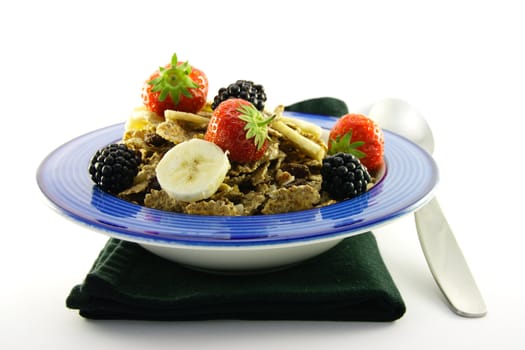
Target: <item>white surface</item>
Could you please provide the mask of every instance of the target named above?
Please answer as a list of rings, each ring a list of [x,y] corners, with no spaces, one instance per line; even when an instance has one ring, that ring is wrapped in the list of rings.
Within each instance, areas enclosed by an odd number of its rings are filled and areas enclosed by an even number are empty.
[[[523,209],[514,202],[525,194],[518,178],[522,163],[523,85],[525,78],[525,54],[521,45],[525,28],[519,1],[441,1],[433,3],[418,1],[361,1],[347,3],[343,9],[341,1],[302,1],[300,8],[280,2],[276,6],[257,9],[251,2],[212,1],[114,2],[3,1],[0,7],[1,58],[0,73],[3,168],[1,176],[6,207],[2,215],[4,225],[0,266],[0,349],[203,349],[208,348],[231,349],[347,348],[386,349],[394,345],[408,349],[519,349],[525,346],[523,259]],[[53,213],[41,197],[35,183],[35,169],[45,155],[61,144],[90,130],[123,121],[139,101],[141,82],[157,67],[169,59],[173,51],[208,73],[211,94],[221,86],[239,78],[252,79],[265,85],[271,104],[290,103],[304,98],[330,95],[345,99],[353,111],[384,97],[402,97],[417,107],[428,119],[435,133],[437,160],[443,177],[437,195],[488,304],[488,315],[481,319],[464,319],[449,311],[425,264],[411,216],[376,231],[383,256],[407,304],[407,314],[397,322],[384,324],[348,322],[265,322],[221,321],[160,323],[154,322],[86,321],[64,305],[69,289],[83,278],[106,239]]]

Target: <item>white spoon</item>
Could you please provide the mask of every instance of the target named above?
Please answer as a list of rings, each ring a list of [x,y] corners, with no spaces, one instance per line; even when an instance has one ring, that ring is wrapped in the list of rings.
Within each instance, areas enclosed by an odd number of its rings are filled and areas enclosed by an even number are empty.
[[[483,317],[487,312],[487,308],[459,246],[435,197],[431,201],[415,213],[416,225],[420,242],[429,267],[436,282],[450,304],[453,311],[462,316],[469,317]],[[413,141],[432,155],[434,148],[434,141],[431,129],[422,115],[404,100],[389,98],[375,103],[370,110],[368,116],[375,121],[383,128],[401,135]]]

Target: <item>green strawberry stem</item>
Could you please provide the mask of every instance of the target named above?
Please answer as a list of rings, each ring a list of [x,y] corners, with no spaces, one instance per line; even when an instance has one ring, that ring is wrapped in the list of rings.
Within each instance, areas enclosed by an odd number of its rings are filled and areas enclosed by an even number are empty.
[[[238,117],[247,123],[243,129],[247,131],[246,134],[247,139],[253,138],[258,150],[262,148],[267,138],[269,138],[268,133],[268,125],[275,119],[276,115],[272,115],[271,117],[264,119],[262,113],[258,110],[251,104],[247,105],[241,105],[237,110],[242,114]]]
[[[342,136],[344,137],[339,137],[331,140],[330,145],[328,152],[331,155],[341,152],[344,153],[348,153],[353,155],[360,159],[366,156],[366,154],[357,148],[365,144],[365,142],[361,141],[351,142],[352,136],[352,130]]]
[[[199,87],[197,83],[191,79],[189,75],[191,74],[192,68],[187,61],[179,65],[177,55],[174,53],[172,57],[170,66],[168,68],[164,67],[159,67],[159,76],[148,82],[152,87],[151,91],[156,92],[160,92],[159,101],[164,101],[168,95],[176,106],[179,103],[180,97],[182,95],[192,99],[192,95],[188,89]]]

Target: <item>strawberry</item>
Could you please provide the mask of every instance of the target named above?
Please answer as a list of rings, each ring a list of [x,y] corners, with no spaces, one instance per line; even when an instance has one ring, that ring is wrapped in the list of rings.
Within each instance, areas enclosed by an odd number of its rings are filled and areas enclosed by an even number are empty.
[[[332,128],[329,134],[328,151],[329,154],[335,154],[339,152],[348,153],[352,154],[359,158],[362,164],[372,173],[377,171],[384,163],[384,136],[380,127],[372,120],[362,114],[346,114],[339,119]]]
[[[205,136],[205,140],[213,142],[227,152],[230,160],[242,163],[246,163],[255,161],[261,158],[268,147],[268,124],[272,121],[274,117],[265,119],[260,111],[255,108],[253,104],[243,99],[237,98],[231,98],[220,103],[214,111],[210,120]]]
[[[200,70],[190,66],[188,62],[179,62],[176,54],[173,54],[171,61],[172,62],[156,70],[144,84],[142,90],[142,96],[143,102],[147,109],[154,112],[160,116],[164,116],[164,111],[168,109],[176,110],[185,112],[196,113],[205,105],[208,91],[208,80],[205,74]]]

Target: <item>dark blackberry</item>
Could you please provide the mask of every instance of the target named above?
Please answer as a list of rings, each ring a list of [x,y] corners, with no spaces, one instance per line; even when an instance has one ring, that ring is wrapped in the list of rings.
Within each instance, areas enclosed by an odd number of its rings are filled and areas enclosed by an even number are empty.
[[[236,82],[231,84],[227,87],[220,88],[211,106],[213,110],[222,102],[230,98],[240,98],[248,101],[252,103],[257,109],[261,111],[264,109],[265,103],[267,99],[263,86],[259,84],[255,84],[251,81],[243,80],[237,80]]]
[[[131,186],[135,177],[138,172],[138,168],[141,162],[141,158],[139,153],[130,149],[126,145],[114,143],[107,146],[97,151],[92,158],[89,167],[89,172],[93,181],[103,190],[110,193],[116,194]]]
[[[321,173],[323,179],[322,184],[322,189],[329,193],[331,197],[338,200],[355,197],[362,193],[366,192],[367,188],[367,184],[371,181],[371,177],[365,166],[362,165],[358,158],[351,154],[345,153],[338,153],[324,158]]]

